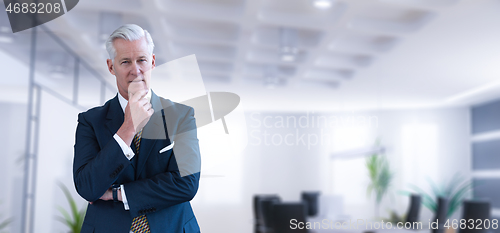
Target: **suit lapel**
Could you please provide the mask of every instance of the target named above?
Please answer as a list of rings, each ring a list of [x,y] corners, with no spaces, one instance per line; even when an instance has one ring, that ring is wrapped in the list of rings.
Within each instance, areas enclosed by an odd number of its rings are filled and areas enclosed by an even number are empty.
[[[108,109],[106,126],[112,135],[114,135],[118,130],[120,128],[124,121],[124,114],[119,102],[118,98],[118,94],[117,96],[111,100],[109,109]]]
[[[153,108],[155,112],[151,117],[147,124],[144,126],[141,142],[137,166],[136,179],[138,179],[140,175],[143,170],[147,160],[151,153],[154,152],[153,148],[160,150],[154,146],[159,139],[165,139],[162,115],[162,107],[161,102],[158,96],[152,91],[151,101]]]

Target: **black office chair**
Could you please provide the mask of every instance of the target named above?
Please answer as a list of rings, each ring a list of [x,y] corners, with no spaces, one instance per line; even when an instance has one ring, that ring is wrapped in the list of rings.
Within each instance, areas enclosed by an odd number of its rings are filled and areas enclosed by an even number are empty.
[[[276,199],[265,199],[261,201],[261,209],[262,223],[261,231],[264,233],[276,233],[274,224],[275,223],[274,218],[274,211],[275,205],[280,203],[280,200]]]
[[[262,201],[267,200],[274,200],[278,202],[280,201],[280,197],[277,195],[269,194],[271,195],[254,195],[253,201],[254,217],[254,232],[257,233],[263,233],[265,232],[267,227],[265,225],[263,216],[262,205],[263,207]],[[269,231],[269,229],[266,230]]]
[[[433,229],[433,233],[443,233],[445,229],[444,226],[445,222],[446,224],[448,208],[449,204],[449,200],[445,198],[439,196],[437,204],[437,209],[436,214],[434,220],[434,222],[438,221],[438,229]]]
[[[312,217],[317,215],[319,211],[319,198],[320,192],[303,192],[302,191],[301,198],[304,203],[306,203],[307,211],[307,215]]]
[[[304,233],[309,231],[305,228],[306,216],[307,212],[305,204],[302,202],[298,203],[280,203],[274,204],[273,209],[274,233]],[[304,223],[303,228],[305,229],[298,229],[298,225],[299,221]],[[297,229],[291,229],[296,227],[291,223],[292,218],[296,220]]]
[[[484,228],[486,227],[485,220],[488,219],[491,226],[490,211],[490,203],[487,201],[475,201],[469,200],[463,202],[463,212],[462,219],[467,220],[465,229],[460,228],[459,233],[475,233],[488,232],[489,230]],[[480,222],[476,220],[481,220],[482,223],[481,226],[482,229],[477,229],[476,225]],[[474,226],[469,225],[469,221],[472,218]],[[474,228],[469,230],[469,227]]]
[[[410,205],[407,214],[405,222],[411,222],[409,223],[417,222],[419,221],[419,217],[421,204],[421,196],[416,194],[412,194],[410,197]]]

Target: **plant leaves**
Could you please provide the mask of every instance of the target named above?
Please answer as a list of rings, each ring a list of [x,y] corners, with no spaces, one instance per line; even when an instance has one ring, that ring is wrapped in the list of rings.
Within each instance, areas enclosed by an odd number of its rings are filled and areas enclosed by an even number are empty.
[[[410,188],[419,193],[422,197],[422,204],[427,208],[436,214],[437,208],[437,203],[436,201],[438,197],[443,197],[449,199],[449,204],[447,212],[447,217],[452,216],[459,208],[463,200],[468,192],[471,191],[474,185],[469,181],[465,180],[459,173],[456,173],[448,183],[444,185],[438,186],[429,178],[427,180],[431,188],[432,192],[432,196],[427,193],[422,189],[415,185],[409,184]]]
[[[435,197],[445,197],[443,191],[439,189],[437,185],[429,178],[427,176],[427,180],[431,187],[433,193]]]
[[[375,193],[376,197],[376,202],[379,203],[383,200],[382,199],[387,192],[393,179],[394,175],[390,170],[390,167],[386,157],[379,155],[375,154],[366,158],[365,164],[368,171],[371,183],[367,186],[367,196],[371,196],[371,193]]]
[[[461,177],[459,173],[456,173],[452,178],[449,183],[446,191],[446,195],[451,197],[455,189],[461,182]]]
[[[64,217],[65,218],[57,216],[56,219],[62,222],[70,229],[72,233],[80,233],[84,218],[85,216],[86,210],[85,206],[82,210],[78,210],[76,203],[76,201],[74,200],[66,186],[65,187],[62,183],[58,183],[59,186],[63,192],[70,206],[71,215],[64,209],[58,205],[58,210]]]
[[[468,192],[473,189],[473,184],[469,182],[467,182],[463,184],[462,187],[458,188],[454,195],[451,197],[450,202],[450,206],[447,213],[447,216],[451,216],[458,208],[462,203],[462,201],[467,193]]]
[[[9,218],[0,223],[0,230],[6,228],[9,224],[13,222],[13,218]]]

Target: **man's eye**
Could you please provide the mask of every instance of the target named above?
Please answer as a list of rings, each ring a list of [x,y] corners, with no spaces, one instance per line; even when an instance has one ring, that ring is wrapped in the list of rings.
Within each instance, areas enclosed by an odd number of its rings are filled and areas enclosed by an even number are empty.
[[[146,62],[148,60],[144,59],[141,59],[138,61],[142,62]]]
[[[122,61],[122,64],[128,63],[128,61]]]

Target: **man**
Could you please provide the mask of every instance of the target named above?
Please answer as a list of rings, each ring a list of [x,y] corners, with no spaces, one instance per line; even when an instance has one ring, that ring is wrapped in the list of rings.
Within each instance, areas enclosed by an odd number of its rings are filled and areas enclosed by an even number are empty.
[[[114,232],[163,232],[168,233],[201,232],[189,202],[197,192],[200,174],[200,156],[193,108],[158,97],[150,88],[151,71],[155,68],[154,44],[148,32],[137,25],[124,25],[112,33],[105,44],[110,57],[107,61],[109,72],[115,76],[119,94],[102,105],[79,114],[74,151],[73,173],[76,190],[89,204],[81,232],[109,233]]]

